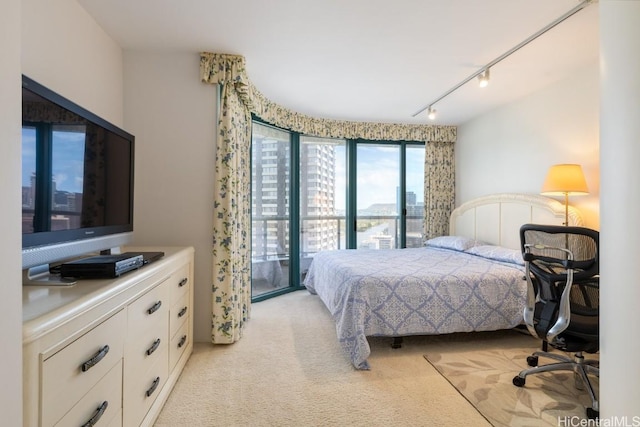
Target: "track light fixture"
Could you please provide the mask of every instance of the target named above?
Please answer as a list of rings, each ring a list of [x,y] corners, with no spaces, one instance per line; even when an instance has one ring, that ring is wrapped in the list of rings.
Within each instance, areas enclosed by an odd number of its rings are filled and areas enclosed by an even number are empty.
[[[427,110],[429,119],[433,120],[435,117],[435,110],[432,106],[440,101],[467,83],[477,77],[481,87],[485,87],[488,83],[489,79],[489,68],[498,63],[544,34],[581,10],[593,3],[597,3],[598,0],[582,0],[580,4],[567,12],[555,20],[520,43],[498,57],[488,63],[483,67],[422,108],[413,114],[412,117],[415,117]]]
[[[478,75],[479,87],[483,88],[487,86],[488,86],[490,77],[490,69],[486,68],[482,73]]]

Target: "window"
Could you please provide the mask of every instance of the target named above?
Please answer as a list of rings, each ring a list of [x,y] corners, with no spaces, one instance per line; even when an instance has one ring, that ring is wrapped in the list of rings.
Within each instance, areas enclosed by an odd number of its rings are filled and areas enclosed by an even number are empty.
[[[404,247],[420,247],[423,245],[424,221],[424,175],[425,153],[424,145],[407,144],[405,151],[406,166],[404,176],[406,181],[405,190],[405,204],[406,213],[405,217],[406,221],[404,234],[406,241]]]
[[[400,198],[400,146],[382,143],[359,143],[357,147],[356,164],[356,189],[357,201],[356,216],[357,248],[376,249],[388,249],[401,247],[400,242],[400,218],[403,204]]]
[[[341,249],[346,248],[346,172],[347,168],[346,159],[346,140],[331,139],[306,136],[300,136],[300,177],[299,181],[300,203],[299,212],[300,234],[300,250],[299,257],[300,275],[298,279],[301,284],[312,260],[313,254],[324,250]]]
[[[418,246],[422,244],[424,176],[424,144],[417,142],[391,142],[351,140],[314,137],[287,131],[254,120],[252,143],[252,294],[255,301],[301,287],[314,255],[325,250],[356,248],[384,249]]]
[[[86,130],[84,125],[63,125],[39,124],[37,125],[23,125],[22,130],[23,174],[22,181],[22,196],[23,216],[22,220],[23,234],[41,231],[52,231],[76,229],[80,227],[82,210],[85,146],[85,136]]]
[[[290,251],[290,244],[289,228],[290,224],[289,199],[289,165],[291,157],[290,133],[254,122],[252,141],[252,289],[254,294],[266,293],[288,287],[290,282],[286,267]]]

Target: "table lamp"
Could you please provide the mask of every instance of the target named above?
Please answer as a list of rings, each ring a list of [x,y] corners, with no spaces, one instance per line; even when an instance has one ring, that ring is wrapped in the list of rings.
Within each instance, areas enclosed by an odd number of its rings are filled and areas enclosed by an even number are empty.
[[[581,166],[577,164],[559,164],[550,166],[540,194],[552,196],[564,196],[565,208],[565,221],[564,225],[569,225],[568,220],[568,201],[569,195],[588,195],[588,189],[584,175]]]

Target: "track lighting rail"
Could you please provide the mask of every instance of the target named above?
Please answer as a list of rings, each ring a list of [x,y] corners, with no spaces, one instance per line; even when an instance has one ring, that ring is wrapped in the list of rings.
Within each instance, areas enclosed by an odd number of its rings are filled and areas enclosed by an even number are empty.
[[[415,117],[427,110],[431,110],[436,111],[432,107],[437,103],[467,83],[480,75],[493,66],[530,43],[539,37],[552,29],[567,19],[591,4],[597,2],[597,0],[584,0],[578,5],[559,17],[549,24],[536,32],[523,41],[496,58],[488,63],[477,71],[472,74],[432,101],[413,114],[412,117]]]

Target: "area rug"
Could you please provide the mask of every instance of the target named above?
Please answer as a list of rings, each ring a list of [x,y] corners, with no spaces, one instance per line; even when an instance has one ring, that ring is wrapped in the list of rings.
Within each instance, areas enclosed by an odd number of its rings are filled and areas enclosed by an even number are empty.
[[[534,351],[540,348],[540,342],[524,331],[511,330],[485,333],[474,335],[473,341],[465,334],[454,334],[441,342],[430,345],[430,351],[423,356],[445,378],[494,426],[536,426],[581,425],[579,420],[586,419],[585,408],[592,405],[587,392],[576,388],[573,372],[559,371],[552,373],[544,373],[528,376],[524,387],[513,386],[512,380],[521,370],[527,368],[526,358]],[[597,393],[599,383],[597,378],[590,377]],[[552,363],[550,359],[540,358],[540,364]],[[595,355],[585,355],[593,359]]]

